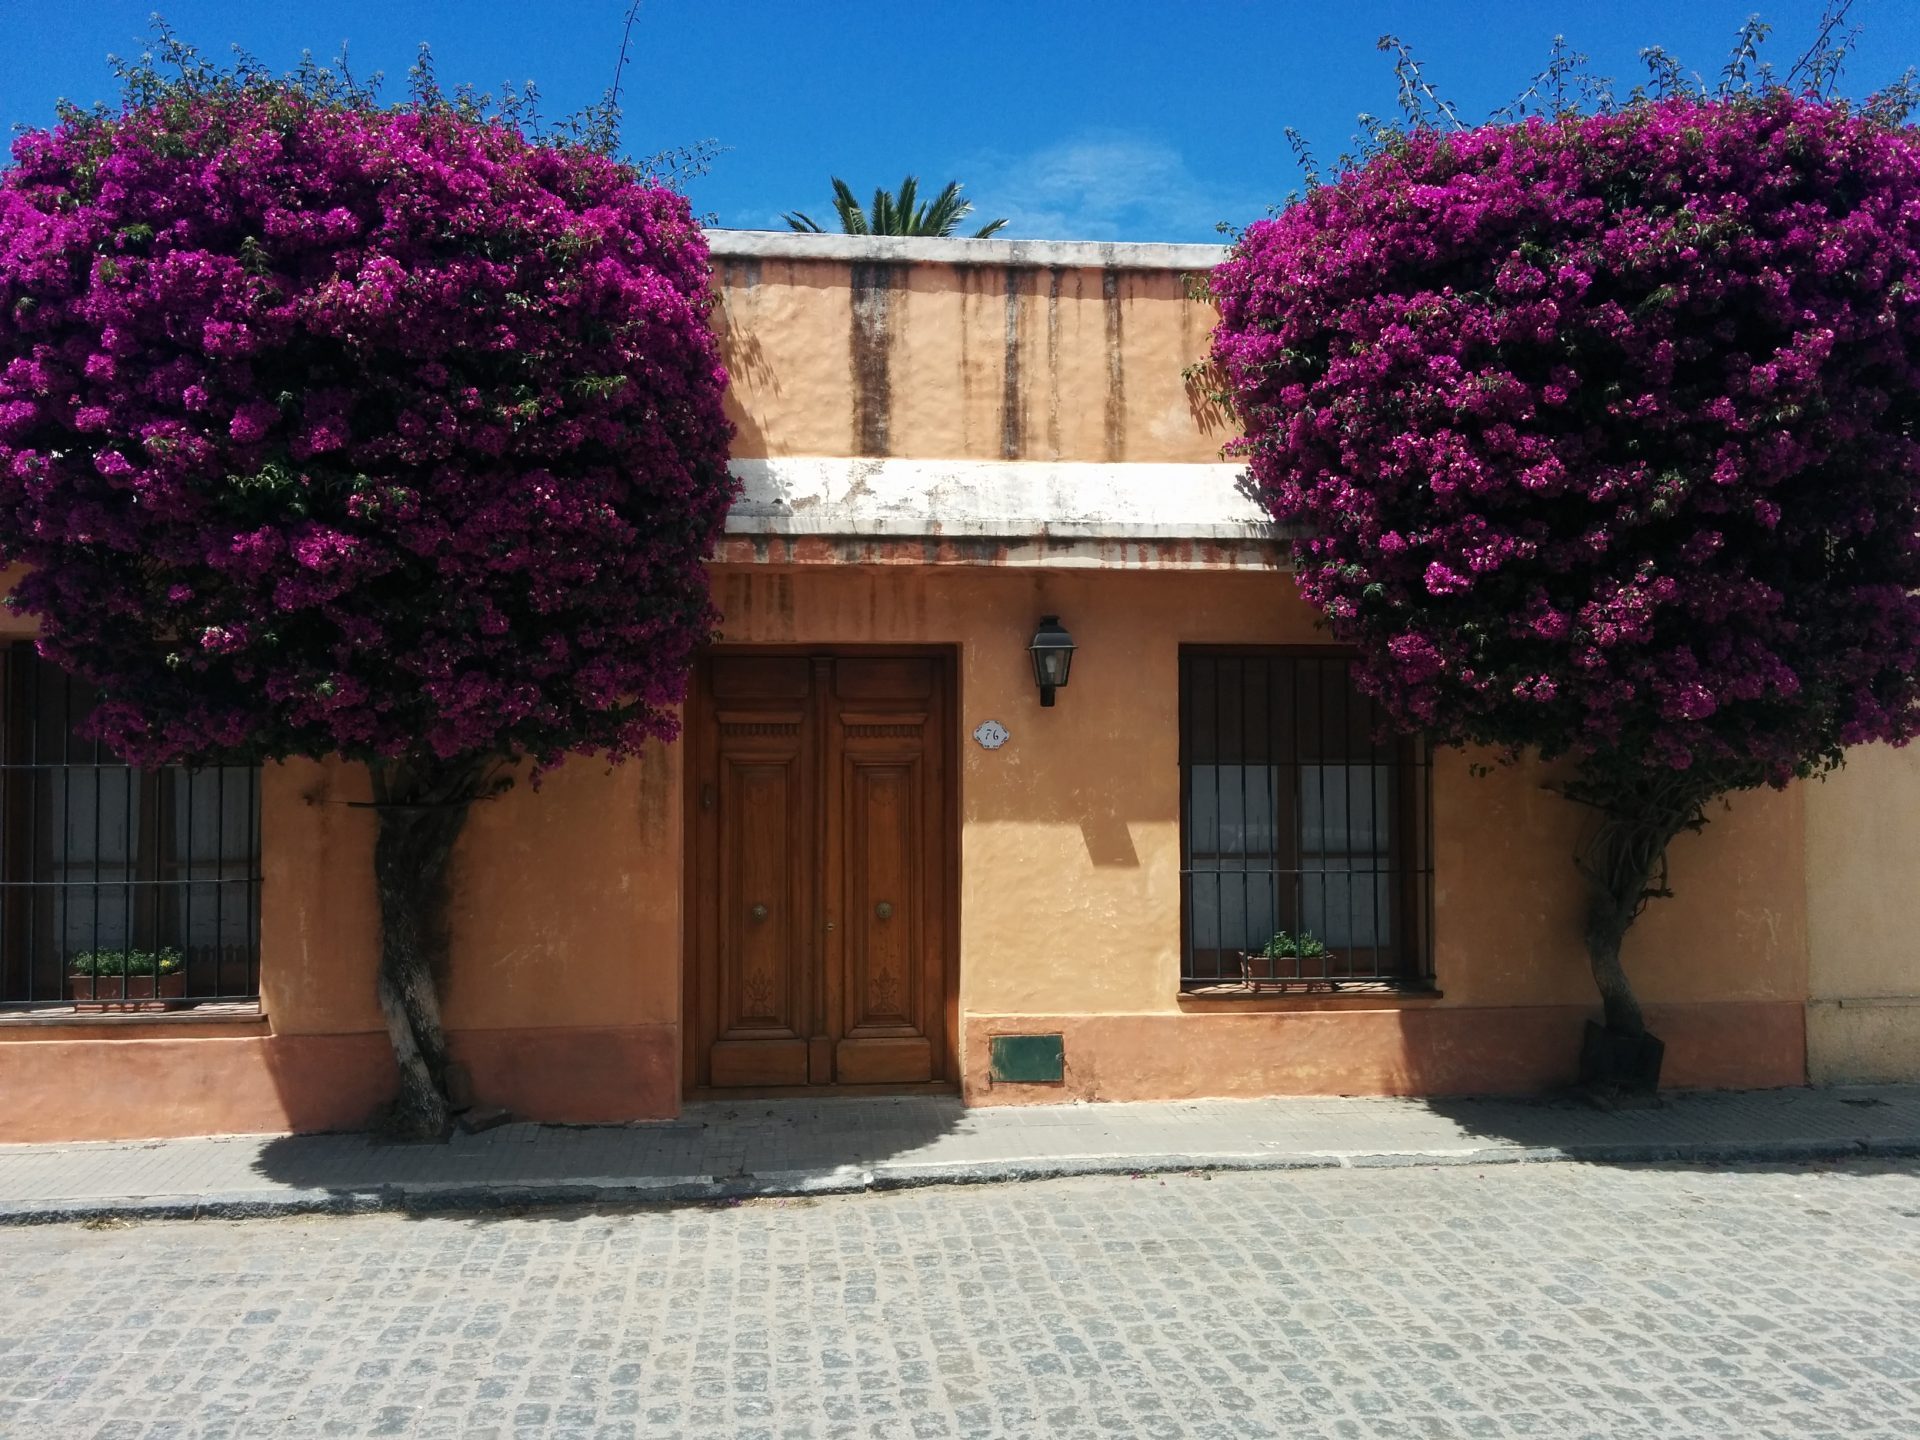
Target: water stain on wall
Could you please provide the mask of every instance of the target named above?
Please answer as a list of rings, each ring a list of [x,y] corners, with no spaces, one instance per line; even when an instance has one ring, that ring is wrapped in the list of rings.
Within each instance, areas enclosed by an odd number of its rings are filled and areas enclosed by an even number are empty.
[[[1023,271],[1010,266],[1005,273],[1004,351],[1001,414],[1001,454],[1004,459],[1020,459],[1024,440],[1024,401],[1022,391],[1020,343],[1020,314]]]
[[[1107,389],[1105,409],[1105,459],[1111,463],[1125,459],[1126,403],[1123,351],[1123,314],[1120,273],[1108,267],[1101,275],[1105,314],[1105,346],[1107,366]]]
[[[889,454],[891,398],[890,356],[892,336],[890,320],[891,302],[899,266],[876,263],[854,263],[851,268],[851,306],[850,359],[853,383],[853,433],[858,456],[885,456]]]
[[[1048,458],[1057,462],[1061,457],[1062,447],[1060,406],[1060,301],[1063,273],[1062,267],[1054,266],[1050,268],[1046,316],[1047,369],[1048,373],[1047,418],[1046,422]]]
[[[973,431],[973,380],[971,352],[971,338],[976,297],[976,281],[980,272],[970,266],[958,266],[957,270],[961,299],[958,332],[959,360],[958,366],[960,439],[960,449],[963,454],[972,455]]]

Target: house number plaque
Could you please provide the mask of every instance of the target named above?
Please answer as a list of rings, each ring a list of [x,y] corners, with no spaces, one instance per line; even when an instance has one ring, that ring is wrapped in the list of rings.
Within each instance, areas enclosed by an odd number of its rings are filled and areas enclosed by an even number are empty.
[[[999,721],[988,719],[972,731],[973,737],[983,749],[991,751],[1001,748],[1010,737],[1010,733]]]

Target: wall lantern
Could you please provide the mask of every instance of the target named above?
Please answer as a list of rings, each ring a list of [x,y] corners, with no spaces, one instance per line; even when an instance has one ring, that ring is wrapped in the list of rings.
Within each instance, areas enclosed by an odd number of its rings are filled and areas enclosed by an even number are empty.
[[[1058,617],[1050,615],[1042,618],[1029,646],[1036,682],[1040,690],[1042,707],[1052,707],[1055,702],[1055,690],[1067,686],[1072,659],[1076,646],[1069,632],[1060,625]]]

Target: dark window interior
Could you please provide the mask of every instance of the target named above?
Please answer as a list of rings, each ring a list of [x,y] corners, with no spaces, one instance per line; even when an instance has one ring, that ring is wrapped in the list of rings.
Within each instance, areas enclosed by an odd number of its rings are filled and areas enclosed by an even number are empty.
[[[1187,988],[1338,989],[1361,985],[1422,985],[1429,980],[1428,765],[1424,747],[1404,738],[1386,738],[1382,713],[1352,682],[1350,660],[1336,652],[1184,650],[1181,661],[1183,983]],[[1295,943],[1267,956],[1268,943],[1283,932]]]
[[[259,914],[259,771],[249,766],[132,768],[75,730],[93,702],[86,688],[40,658],[29,644],[13,644],[0,664],[0,1004],[37,1007],[108,1003],[144,1007],[257,997]]]

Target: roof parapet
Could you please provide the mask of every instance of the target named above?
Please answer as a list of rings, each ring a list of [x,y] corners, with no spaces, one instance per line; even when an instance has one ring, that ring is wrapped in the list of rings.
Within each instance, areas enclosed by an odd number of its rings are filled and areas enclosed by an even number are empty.
[[[870,263],[879,262],[945,264],[961,266],[1046,267],[1116,270],[1208,271],[1228,257],[1228,247],[1214,245],[1129,242],[987,239],[710,229],[705,234],[711,256],[720,259],[779,259]]]

